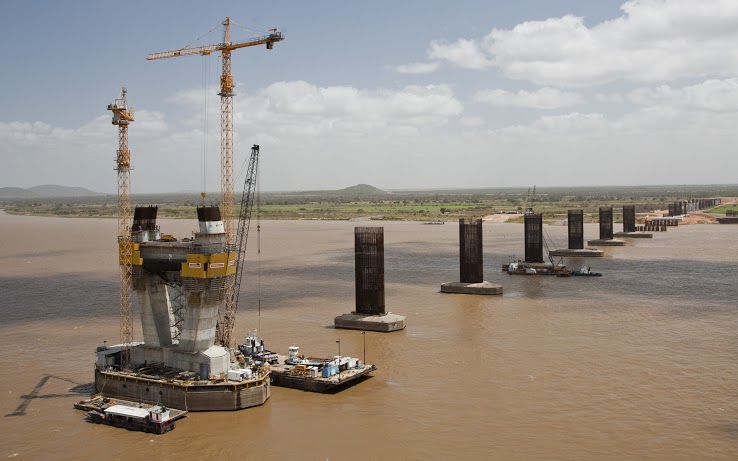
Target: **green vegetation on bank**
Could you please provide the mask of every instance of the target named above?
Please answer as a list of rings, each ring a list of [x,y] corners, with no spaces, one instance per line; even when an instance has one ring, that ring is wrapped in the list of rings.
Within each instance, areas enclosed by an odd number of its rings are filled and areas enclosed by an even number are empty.
[[[704,210],[710,213],[721,214],[726,214],[726,211],[738,211],[738,205],[734,204],[730,204],[732,205],[724,205],[708,210]]]
[[[611,206],[617,208],[627,204],[635,204],[637,213],[647,213],[668,208],[668,203],[684,199],[721,196],[726,197],[738,197],[738,185],[726,186],[662,186],[538,188],[534,194],[526,188],[504,188],[461,190],[383,191],[368,185],[359,185],[336,191],[321,191],[262,193],[258,199],[260,219],[321,219],[346,220],[355,218],[377,220],[448,221],[466,217],[478,217],[499,213],[521,212],[529,206],[542,213],[546,221],[564,219],[568,209],[584,209],[586,221],[596,221],[599,206]],[[0,200],[0,208],[11,214],[78,217],[116,217],[117,198],[112,195],[96,197],[52,198],[20,198]],[[133,205],[158,205],[160,218],[195,218],[195,207],[201,203],[197,194],[133,195]],[[212,194],[208,204],[216,203],[218,195]],[[721,209],[727,207],[720,207],[712,212],[722,213]]]

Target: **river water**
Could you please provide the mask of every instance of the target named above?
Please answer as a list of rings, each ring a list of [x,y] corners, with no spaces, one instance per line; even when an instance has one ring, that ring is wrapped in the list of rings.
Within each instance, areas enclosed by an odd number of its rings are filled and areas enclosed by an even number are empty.
[[[408,316],[406,331],[366,334],[366,360],[379,366],[373,377],[338,393],[325,395],[275,387],[266,405],[238,412],[194,413],[179,422],[176,430],[161,437],[91,424],[71,405],[91,390],[95,346],[118,341],[115,220],[0,216],[0,457],[21,459],[396,459],[738,459],[738,276],[738,226],[704,225],[684,226],[606,250],[605,258],[565,261],[573,269],[585,262],[605,275],[600,278],[513,277],[500,271],[501,264],[523,254],[522,224],[484,224],[485,279],[504,285],[504,296],[464,296],[439,293],[440,283],[458,280],[458,226],[454,223],[432,226],[406,222],[381,223],[385,229],[386,310]],[[335,356],[340,338],[341,354],[363,358],[365,338],[357,331],[332,329],[333,317],[353,310],[353,223],[316,221],[261,222],[260,256],[255,232],[251,235],[237,328],[239,338],[257,327],[271,349],[284,354],[292,343],[311,356]],[[163,232],[189,237],[197,222],[186,220],[159,220]],[[545,225],[546,234],[557,247],[566,246],[566,227]],[[597,238],[597,226],[587,224],[584,238]],[[135,337],[140,338],[140,321],[135,320]]]

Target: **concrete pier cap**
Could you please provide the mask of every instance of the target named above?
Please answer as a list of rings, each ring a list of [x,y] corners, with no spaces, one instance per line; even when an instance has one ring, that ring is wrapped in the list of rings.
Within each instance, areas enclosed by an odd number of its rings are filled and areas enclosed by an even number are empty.
[[[550,256],[559,257],[600,257],[604,256],[604,251],[596,248],[584,248],[580,249],[558,249],[550,251],[549,254]]]
[[[369,315],[357,312],[352,312],[335,317],[334,322],[334,328],[384,332],[389,332],[401,330],[406,327],[406,317],[401,315],[395,314],[390,312],[378,315]]]
[[[456,282],[449,282],[441,284],[441,292],[445,293],[460,294],[496,295],[503,294],[503,289],[502,285],[491,283],[487,281],[483,281],[478,283]]]
[[[587,241],[588,245],[605,246],[624,246],[626,241],[612,238],[614,239],[597,239]]]

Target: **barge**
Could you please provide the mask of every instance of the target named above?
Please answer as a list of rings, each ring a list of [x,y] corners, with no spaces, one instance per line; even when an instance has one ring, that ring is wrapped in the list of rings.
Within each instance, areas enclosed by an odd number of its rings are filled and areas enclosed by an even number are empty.
[[[552,262],[544,263],[539,263],[520,261],[516,261],[508,264],[502,264],[502,271],[512,275],[555,275],[566,274],[568,271],[565,265],[561,264],[556,264]]]
[[[185,369],[166,366],[163,362],[155,362],[135,361],[144,364],[123,369],[119,364],[119,355],[125,348],[119,345],[110,347],[100,348],[94,372],[96,390],[105,396],[114,399],[123,399],[164,405],[171,408],[183,408],[187,411],[210,411],[239,410],[263,404],[270,396],[269,367],[255,365],[245,368],[235,368],[227,367],[215,372],[207,366],[201,367],[200,373]],[[140,346],[132,345],[130,349],[134,358]]]
[[[261,365],[266,362],[270,368],[270,383],[275,386],[291,388],[320,393],[339,389],[364,378],[377,369],[376,365],[368,365],[363,363],[357,358],[342,356],[336,356],[332,358],[322,358],[306,357],[299,354],[299,347],[294,345],[289,348],[288,357],[280,356],[264,348],[264,342],[253,336],[249,336],[245,345],[239,346],[239,350],[243,353],[243,360],[245,364]]]
[[[90,399],[78,402],[74,407],[87,412],[86,418],[89,422],[151,433],[162,434],[174,429],[176,425],[175,421],[186,416],[186,411],[171,408],[161,405],[153,405],[138,404],[128,401],[115,401],[97,394]]]

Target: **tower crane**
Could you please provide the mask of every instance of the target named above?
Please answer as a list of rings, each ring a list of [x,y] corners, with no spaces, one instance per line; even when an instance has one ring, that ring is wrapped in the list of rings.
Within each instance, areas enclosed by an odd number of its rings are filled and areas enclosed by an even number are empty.
[[[267,49],[271,50],[274,43],[284,40],[284,35],[276,29],[271,29],[269,34],[261,36],[245,41],[231,42],[231,18],[227,16],[223,24],[223,43],[193,47],[186,47],[171,51],[147,54],[147,60],[154,60],[192,55],[209,55],[214,52],[221,52],[222,60],[222,68],[220,80],[221,114],[221,209],[227,243],[231,247],[237,242],[234,233],[234,190],[233,167],[233,106],[234,86],[233,77],[231,73],[231,54],[233,50],[265,44]],[[228,283],[226,289],[226,300],[224,311],[219,314],[218,339],[223,345],[229,345],[226,339],[222,335],[226,330],[233,328],[220,324],[232,322],[232,320],[226,320],[226,313],[235,313],[236,308],[235,304],[237,296],[233,296],[234,283]]]
[[[231,20],[228,16],[223,23],[224,30],[222,43],[195,47],[185,47],[177,50],[147,54],[147,60],[154,60],[192,55],[208,55],[214,52],[221,52],[222,58],[222,70],[220,80],[221,114],[221,210],[228,244],[232,246],[235,242],[234,229],[234,194],[233,171],[233,104],[234,88],[233,77],[231,73],[231,52],[237,49],[265,44],[267,49],[272,49],[274,43],[284,40],[284,35],[276,29],[271,29],[269,34],[245,41],[231,42],[230,34]]]
[[[118,126],[118,147],[116,159],[116,166],[118,181],[118,196],[117,213],[119,254],[120,326],[120,339],[125,348],[121,356],[121,365],[124,369],[128,365],[130,346],[133,338],[133,325],[131,316],[132,294],[132,256],[131,221],[130,178],[130,152],[128,146],[128,125],[134,121],[133,110],[128,106],[126,96],[126,88],[122,87],[119,97],[106,108],[113,113],[112,124]]]

